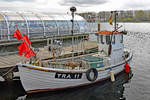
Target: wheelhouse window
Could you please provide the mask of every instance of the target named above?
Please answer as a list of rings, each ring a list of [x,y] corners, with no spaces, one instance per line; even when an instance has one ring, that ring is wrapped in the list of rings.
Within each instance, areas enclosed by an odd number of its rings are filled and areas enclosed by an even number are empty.
[[[111,40],[110,39],[110,35],[106,35],[106,44],[110,44]]]
[[[103,43],[104,45],[103,36],[104,35],[100,35],[102,45]]]
[[[100,43],[99,35],[98,34],[94,34],[97,36],[97,42]]]
[[[112,44],[115,44],[115,35],[113,35],[112,40]]]
[[[123,34],[121,34],[120,44],[121,43],[123,43]]]

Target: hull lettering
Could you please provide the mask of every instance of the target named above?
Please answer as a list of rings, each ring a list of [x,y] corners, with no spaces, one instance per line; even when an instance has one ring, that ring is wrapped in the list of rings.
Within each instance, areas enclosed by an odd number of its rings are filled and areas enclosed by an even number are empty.
[[[55,78],[62,79],[81,79],[82,77],[82,73],[62,73],[56,72],[55,77]]]

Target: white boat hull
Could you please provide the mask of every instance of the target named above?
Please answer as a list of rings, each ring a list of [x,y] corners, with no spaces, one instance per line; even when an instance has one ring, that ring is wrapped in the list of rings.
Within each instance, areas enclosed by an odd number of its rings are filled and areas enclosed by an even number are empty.
[[[25,90],[28,93],[40,92],[45,91],[52,91],[61,89],[70,88],[81,86],[92,84],[99,81],[110,78],[110,70],[114,72],[115,75],[119,73],[124,70],[124,68],[125,62],[123,62],[117,65],[113,66],[112,66],[102,71],[98,70],[98,75],[97,79],[93,82],[88,80],[86,75],[86,71],[84,72],[82,72],[82,77],[79,79],[63,79],[57,78],[55,77],[56,73],[53,69],[53,71],[43,71],[26,67],[27,65],[22,65],[25,67],[19,66],[18,69],[19,67],[20,78],[23,86]],[[128,64],[129,62],[132,59],[128,59]],[[58,73],[58,70],[57,71]]]

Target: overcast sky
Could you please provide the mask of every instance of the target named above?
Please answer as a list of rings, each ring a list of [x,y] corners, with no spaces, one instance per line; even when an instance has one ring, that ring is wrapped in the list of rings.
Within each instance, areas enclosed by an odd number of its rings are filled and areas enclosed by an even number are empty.
[[[150,0],[0,0],[0,10],[17,10],[15,11],[24,10],[35,10],[39,11],[54,12],[59,12],[64,13],[68,12],[70,7],[72,6],[76,6],[77,8],[77,12],[83,12],[92,11],[96,12],[103,11],[122,10],[140,10],[138,9],[146,10],[150,10]]]

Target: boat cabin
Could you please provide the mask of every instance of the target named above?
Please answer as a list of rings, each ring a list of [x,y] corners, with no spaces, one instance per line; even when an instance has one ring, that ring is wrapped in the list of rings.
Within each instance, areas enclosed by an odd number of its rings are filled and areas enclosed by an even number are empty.
[[[118,63],[123,60],[123,54],[124,50],[123,52],[124,47],[123,42],[123,33],[121,32],[115,31],[117,32],[104,31],[102,32],[97,32],[97,36],[98,48],[99,52],[100,52],[109,57],[110,57],[111,61],[111,63],[116,64],[114,63]]]

